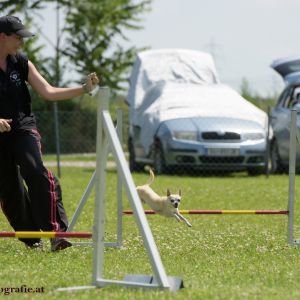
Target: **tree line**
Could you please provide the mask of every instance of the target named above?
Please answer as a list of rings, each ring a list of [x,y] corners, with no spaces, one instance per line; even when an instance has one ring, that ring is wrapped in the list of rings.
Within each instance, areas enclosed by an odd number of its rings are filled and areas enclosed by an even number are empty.
[[[122,91],[129,76],[128,71],[132,64],[138,51],[142,50],[132,45],[125,48],[123,42],[128,40],[126,33],[130,30],[138,30],[142,28],[141,24],[143,14],[150,10],[151,0],[41,0],[2,0],[0,4],[0,10],[6,14],[20,16],[23,21],[30,29],[36,33],[36,37],[26,40],[24,51],[28,57],[38,68],[41,73],[51,84],[60,86],[71,83],[65,81],[66,73],[78,74],[76,82],[80,83],[88,73],[95,71],[100,77],[102,85],[109,86],[113,92]],[[43,20],[42,12],[48,4],[52,6],[58,15],[63,16],[63,24],[57,24],[53,19],[53,26],[57,27],[57,37],[55,41],[50,41],[55,53],[54,57],[47,57],[42,53],[46,43],[41,43],[41,37],[48,38],[46,33],[39,25]],[[52,106],[49,102],[43,101],[33,93],[33,110],[50,110]],[[78,102],[67,101],[60,104],[61,109],[66,110],[77,108]]]

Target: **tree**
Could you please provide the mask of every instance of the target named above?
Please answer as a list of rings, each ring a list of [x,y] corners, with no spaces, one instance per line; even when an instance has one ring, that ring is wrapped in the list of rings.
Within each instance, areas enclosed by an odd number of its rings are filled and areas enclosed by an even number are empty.
[[[123,31],[126,29],[132,29],[136,30],[140,28],[137,23],[141,20],[136,16],[146,10],[151,1],[141,1],[137,4],[132,4],[133,0],[90,0],[86,1],[74,0],[66,15],[66,20],[67,26],[66,30],[69,34],[65,51],[66,55],[72,60],[77,71],[81,74],[95,70],[100,74],[103,83],[115,90],[120,90],[123,82],[127,81],[126,72],[133,62],[137,49],[134,47],[124,50],[116,38],[127,39]]]
[[[253,92],[247,79],[246,78],[242,78],[242,80],[240,90],[241,95],[247,100],[261,109],[267,112],[269,108],[270,107],[274,106],[274,105],[276,101],[276,97],[272,96],[264,97],[258,94]]]
[[[251,99],[253,97],[248,80],[244,77],[242,79],[240,90],[242,96],[247,99]]]
[[[66,37],[63,42],[63,48],[59,49],[60,58],[68,61],[68,65],[80,75],[79,82],[88,72],[95,71],[100,75],[102,84],[108,86],[115,91],[122,89],[122,84],[128,80],[127,70],[132,64],[136,53],[139,49],[133,46],[125,50],[121,45],[121,41],[127,40],[124,30],[136,30],[141,28],[139,24],[141,20],[139,16],[144,12],[150,9],[151,0],[42,0],[5,0],[0,2],[0,10],[10,14],[21,13],[25,15],[31,20],[35,20],[40,10],[48,3],[57,3],[65,16],[65,25],[61,30],[61,34],[65,34]],[[34,48],[28,48],[29,54],[34,58],[39,59],[40,49],[35,53],[31,51]],[[47,68],[50,77],[55,75],[49,73],[49,68]],[[47,58],[49,63],[51,59]]]

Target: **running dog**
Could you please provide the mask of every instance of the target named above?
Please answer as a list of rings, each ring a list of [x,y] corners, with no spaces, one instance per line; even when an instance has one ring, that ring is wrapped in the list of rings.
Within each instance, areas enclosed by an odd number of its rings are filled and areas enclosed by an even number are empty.
[[[181,215],[178,208],[181,200],[181,191],[177,194],[171,194],[168,188],[167,192],[167,196],[160,196],[152,190],[150,186],[153,182],[155,177],[153,171],[149,168],[150,177],[149,181],[145,185],[137,186],[137,192],[140,198],[143,203],[147,203],[152,209],[156,213],[168,217],[175,217],[179,221],[184,221],[189,227],[193,226],[188,222],[188,220]]]

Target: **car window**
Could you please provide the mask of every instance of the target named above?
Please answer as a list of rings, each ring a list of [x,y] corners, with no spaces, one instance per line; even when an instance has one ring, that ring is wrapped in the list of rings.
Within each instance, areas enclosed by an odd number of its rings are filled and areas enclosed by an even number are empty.
[[[277,107],[288,108],[292,97],[291,98],[292,94],[292,90],[294,90],[290,87],[287,87],[282,93],[279,97],[278,104],[277,102]]]
[[[296,86],[291,93],[291,96],[290,96],[288,101],[286,102],[288,103],[287,106],[290,110],[291,109],[298,103],[300,103],[300,87],[298,86]]]
[[[295,101],[299,102],[300,100],[300,86],[298,86],[294,89],[293,93],[293,97],[295,100]]]

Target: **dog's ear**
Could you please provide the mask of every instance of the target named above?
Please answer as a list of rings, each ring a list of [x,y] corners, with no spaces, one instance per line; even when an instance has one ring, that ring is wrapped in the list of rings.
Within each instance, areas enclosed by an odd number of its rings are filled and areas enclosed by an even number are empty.
[[[183,195],[181,193],[181,189],[179,189],[179,194],[178,192],[179,196]]]
[[[169,189],[167,189],[167,196],[170,196],[171,194]]]

